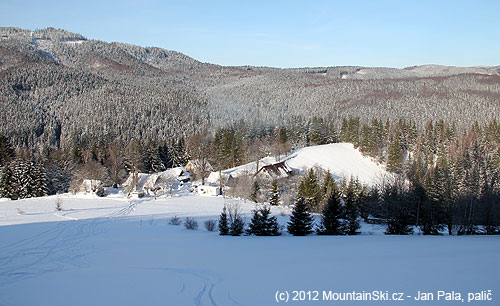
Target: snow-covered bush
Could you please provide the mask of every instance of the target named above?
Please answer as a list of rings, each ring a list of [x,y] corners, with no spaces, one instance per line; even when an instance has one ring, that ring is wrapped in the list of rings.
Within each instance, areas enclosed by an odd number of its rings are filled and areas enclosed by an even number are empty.
[[[105,190],[103,186],[99,186],[96,191],[95,194],[100,197],[104,197],[105,195]]]
[[[57,211],[61,211],[63,210],[62,203],[62,199],[58,198],[56,202],[56,209]]]
[[[217,220],[206,220],[204,223],[205,228],[209,231],[211,232],[215,230],[217,224]]]
[[[184,225],[186,229],[194,230],[198,229],[198,223],[195,219],[188,217],[185,220]]]
[[[170,217],[169,224],[172,225],[180,225],[181,223],[181,219],[179,217],[175,216],[171,218]]]

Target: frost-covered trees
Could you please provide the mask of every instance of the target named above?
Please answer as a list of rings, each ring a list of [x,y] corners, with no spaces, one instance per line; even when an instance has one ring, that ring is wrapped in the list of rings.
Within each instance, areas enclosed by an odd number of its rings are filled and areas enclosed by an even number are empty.
[[[328,128],[324,121],[324,120],[325,119],[314,116],[311,121],[309,128],[310,141],[312,145],[319,145],[327,143],[328,139]]]
[[[0,134],[0,167],[2,167],[14,157],[14,151],[9,141],[5,136]]]
[[[29,159],[16,158],[8,164],[2,169],[2,173],[0,181],[0,193],[2,197],[7,197],[15,200],[25,198],[38,197],[47,195],[47,180],[45,170],[42,163],[33,161]]]
[[[13,196],[13,186],[12,169],[7,165],[6,165],[1,169],[0,174],[0,198],[12,198]]]
[[[160,147],[157,143],[153,142],[148,142],[145,146],[143,154],[143,162],[145,171],[151,173],[155,173],[160,172],[166,170],[166,167],[160,155]]]
[[[277,69],[260,67],[243,70],[239,67],[221,67],[199,62],[180,53],[156,48],[144,48],[125,44],[88,40],[81,35],[61,30],[47,29],[35,31],[1,29],[8,37],[0,42],[7,55],[2,58],[2,70],[0,86],[0,119],[3,124],[0,131],[10,138],[15,147],[68,148],[75,136],[84,143],[94,139],[117,140],[125,143],[134,140],[186,136],[205,130],[225,129],[242,121],[273,131],[278,127],[285,128],[288,143],[294,145],[318,144],[338,140],[351,142],[365,150],[372,150],[366,138],[381,135],[363,127],[374,118],[382,122],[389,120],[394,122],[402,118],[415,122],[418,128],[423,128],[427,120],[456,121],[458,129],[467,128],[476,121],[481,124],[495,119],[500,111],[498,96],[500,89],[494,68],[490,70],[491,75],[469,73],[465,75],[455,68],[441,71],[439,81],[432,75],[416,78],[412,70],[389,70],[381,68],[364,68],[368,73],[359,74],[356,67],[332,67],[321,69],[321,76],[304,69]],[[32,44],[39,39],[50,45],[50,53]],[[236,149],[226,162],[235,164],[241,156]],[[299,119],[308,122],[296,130],[289,130]],[[80,44],[67,44],[72,41],[84,42]],[[365,78],[364,82],[350,78]],[[339,79],[340,73],[348,78]]]

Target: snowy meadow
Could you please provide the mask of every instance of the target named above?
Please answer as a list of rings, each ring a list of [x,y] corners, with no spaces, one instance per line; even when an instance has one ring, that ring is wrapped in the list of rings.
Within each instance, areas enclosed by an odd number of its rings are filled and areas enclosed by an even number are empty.
[[[468,302],[469,297],[491,299],[487,301],[470,301],[475,304],[498,305],[498,285],[500,245],[499,236],[384,236],[385,225],[362,224],[360,236],[324,236],[292,237],[285,232],[279,237],[221,236],[204,228],[204,220],[217,220],[224,204],[238,205],[247,223],[256,204],[219,197],[204,197],[188,194],[171,197],[129,199],[117,193],[106,197],[63,195],[13,201],[0,201],[0,305],[270,305],[288,303],[299,305],[334,304],[378,305],[417,304],[451,305]],[[187,216],[199,223],[199,229],[189,230],[182,225],[170,225],[171,218],[176,216],[183,222]],[[273,207],[272,212],[283,226],[288,221],[290,210],[284,207]],[[365,299],[365,301],[341,301],[348,297]]]

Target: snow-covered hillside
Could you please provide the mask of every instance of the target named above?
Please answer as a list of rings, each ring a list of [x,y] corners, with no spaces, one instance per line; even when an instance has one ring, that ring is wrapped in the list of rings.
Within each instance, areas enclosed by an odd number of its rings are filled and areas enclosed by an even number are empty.
[[[349,179],[351,176],[356,177],[364,184],[371,185],[379,183],[383,178],[389,174],[385,169],[385,167],[376,163],[370,158],[363,155],[349,143],[335,143],[323,145],[313,146],[298,149],[291,152],[285,157],[277,161],[274,157],[267,157],[260,160],[259,167],[281,161],[285,161],[287,166],[300,173],[309,168],[318,167],[325,170],[329,170],[336,179],[344,178]],[[256,163],[252,162],[244,165],[222,171],[222,174],[236,176],[246,173],[254,174],[256,171]],[[214,173],[212,181],[216,182],[219,173]]]
[[[239,204],[248,223],[254,204],[216,197],[201,197],[187,194],[153,200],[149,197],[131,200],[117,194],[107,198],[84,196],[60,195],[62,210],[56,211],[57,196],[0,202],[0,249],[0,305],[272,305],[276,304],[277,290],[281,293],[288,292],[290,300],[294,295],[293,290],[312,291],[312,299],[318,294],[318,301],[294,301],[298,305],[343,305],[341,301],[323,300],[323,292],[371,292],[378,289],[383,293],[404,292],[402,305],[423,305],[412,298],[420,291],[454,290],[463,294],[465,301],[469,292],[492,290],[494,300],[484,305],[496,305],[500,288],[497,281],[500,269],[497,263],[500,252],[500,241],[498,236],[432,237],[414,235],[401,237],[383,235],[381,226],[364,224],[360,236],[262,237],[230,237],[207,231],[203,226],[203,220],[216,219],[224,204]],[[199,221],[200,229],[194,230],[168,224],[171,216],[192,217]],[[289,210],[277,206],[273,211],[283,225],[287,222]],[[395,305],[393,301],[381,300],[375,305]],[[369,302],[350,302],[349,305],[369,305]],[[463,302],[447,302],[446,305],[457,305]],[[435,305],[445,304],[442,300],[430,304]]]
[[[336,178],[344,177],[348,179],[352,176],[357,177],[362,183],[369,184],[378,183],[382,178],[388,174],[384,167],[374,162],[371,158],[365,157],[349,143],[336,143],[317,146],[313,146],[299,149],[292,152],[289,157],[285,158],[288,165],[295,169],[304,169],[314,167],[319,167],[325,170],[329,170]]]

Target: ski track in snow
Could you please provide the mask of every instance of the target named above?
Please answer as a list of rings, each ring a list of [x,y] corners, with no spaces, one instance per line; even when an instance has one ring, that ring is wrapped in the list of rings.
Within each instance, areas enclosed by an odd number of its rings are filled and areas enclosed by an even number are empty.
[[[238,306],[242,306],[244,305],[240,303],[232,297],[230,293],[228,293],[228,297],[231,302],[235,304],[234,305]]]
[[[112,218],[117,218],[124,217],[128,215],[135,210],[136,206],[142,201],[139,200],[132,200],[128,202],[128,205],[118,211],[115,212],[105,217]]]
[[[214,297],[214,287],[223,280],[220,277],[212,273],[204,272],[197,270],[173,268],[142,268],[142,269],[166,271],[176,274],[182,281],[182,286],[177,294],[180,295],[184,294],[191,289],[197,293],[193,298],[194,305],[200,306],[211,305],[209,306],[228,305],[225,303],[218,303]],[[234,305],[241,305],[238,301],[231,297],[230,293],[228,293],[228,297]],[[200,285],[201,289],[194,289]]]
[[[15,282],[21,280],[38,276],[43,273],[52,272],[57,272],[69,267],[73,267],[77,268],[86,266],[84,257],[93,252],[93,247],[83,243],[90,237],[103,232],[97,228],[115,219],[125,217],[135,210],[136,206],[142,201],[136,200],[128,201],[126,206],[117,211],[102,218],[98,218],[74,222],[70,221],[58,223],[47,230],[37,234],[0,248],[0,286]],[[71,218],[63,215],[59,217]]]

